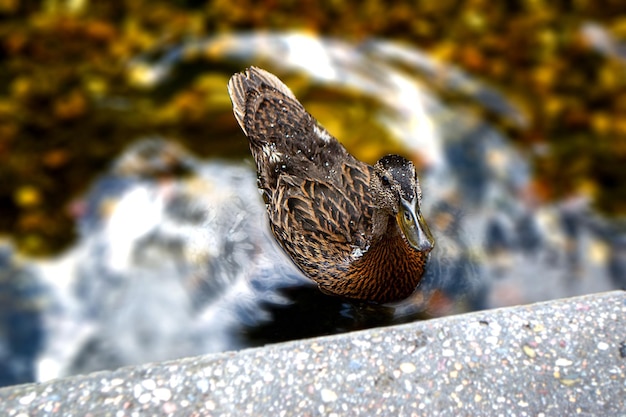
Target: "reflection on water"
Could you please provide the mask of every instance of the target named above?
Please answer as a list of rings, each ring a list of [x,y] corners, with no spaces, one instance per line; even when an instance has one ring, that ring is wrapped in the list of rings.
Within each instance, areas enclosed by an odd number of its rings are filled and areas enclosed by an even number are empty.
[[[298,34],[249,34],[221,36],[176,47],[152,63],[138,57],[129,67],[129,75],[148,89],[170,80],[180,62],[194,56],[235,69],[259,64],[281,76],[297,71],[307,74],[313,83],[340,90],[354,90],[380,103],[372,114],[422,168],[425,212],[437,240],[421,290],[407,301],[387,306],[348,302],[321,294],[285,257],[270,236],[251,164],[199,159],[165,139],[146,139],[129,147],[73,208],[81,237],[73,249],[58,259],[45,261],[17,260],[7,243],[0,254],[1,294],[11,294],[0,306],[4,335],[0,342],[0,385],[35,379],[35,362],[39,370],[38,379],[126,365],[392,324],[467,311],[530,302],[626,286],[626,240],[622,229],[592,213],[586,195],[575,195],[557,204],[543,205],[532,192],[529,163],[496,128],[469,108],[449,106],[438,97],[446,92],[462,95],[488,113],[522,127],[527,121],[503,95],[457,69],[446,67],[416,50],[388,42],[373,41],[357,46],[331,39],[320,39]]]

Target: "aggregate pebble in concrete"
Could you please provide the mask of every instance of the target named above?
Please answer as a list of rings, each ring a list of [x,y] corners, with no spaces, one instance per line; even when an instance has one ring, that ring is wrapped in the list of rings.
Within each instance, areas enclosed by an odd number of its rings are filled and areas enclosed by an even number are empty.
[[[512,415],[517,416],[626,415],[626,292],[612,292],[538,304],[483,312],[329,337],[292,342],[237,352],[206,356],[63,379],[47,383],[18,386],[0,390],[0,415],[16,417],[54,415],[97,416],[359,416],[438,416]]]

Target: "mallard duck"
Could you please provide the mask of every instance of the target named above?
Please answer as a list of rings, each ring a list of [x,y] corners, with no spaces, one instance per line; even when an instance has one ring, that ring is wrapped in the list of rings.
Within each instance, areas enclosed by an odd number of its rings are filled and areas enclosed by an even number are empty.
[[[259,186],[265,201],[271,229],[276,240],[302,272],[317,283],[322,292],[348,298],[383,303],[401,300],[411,295],[419,284],[428,256],[434,245],[434,241],[420,210],[422,194],[414,163],[398,155],[387,155],[378,160],[373,167],[356,159],[307,112],[288,87],[274,75],[262,69],[252,67],[242,73],[235,74],[227,84],[236,120],[249,140],[250,149],[256,164]]]

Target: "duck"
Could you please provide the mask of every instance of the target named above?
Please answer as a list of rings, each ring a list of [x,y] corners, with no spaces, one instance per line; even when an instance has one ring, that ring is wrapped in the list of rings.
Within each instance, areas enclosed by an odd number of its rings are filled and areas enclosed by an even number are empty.
[[[316,283],[322,292],[348,299],[379,303],[389,303],[405,299],[416,292],[435,242],[421,211],[422,192],[415,165],[410,160],[398,155],[385,155],[372,166],[355,158],[306,110],[293,93],[278,77],[258,67],[252,67],[233,75],[227,86],[236,120],[246,136],[256,166],[259,189],[265,202],[271,231],[276,241],[301,272]]]

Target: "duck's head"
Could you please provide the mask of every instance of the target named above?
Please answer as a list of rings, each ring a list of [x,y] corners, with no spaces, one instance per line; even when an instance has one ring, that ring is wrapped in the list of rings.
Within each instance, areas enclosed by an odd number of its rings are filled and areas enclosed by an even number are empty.
[[[422,194],[421,189],[415,168],[412,162],[398,155],[387,155],[380,159],[374,166],[374,175],[372,179],[372,189],[377,209],[390,216],[395,216],[397,223],[409,244],[418,251],[429,252],[434,246],[434,239],[422,215],[420,206]]]

